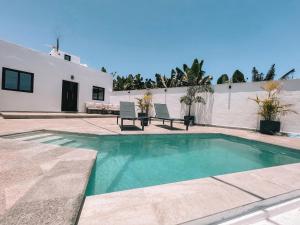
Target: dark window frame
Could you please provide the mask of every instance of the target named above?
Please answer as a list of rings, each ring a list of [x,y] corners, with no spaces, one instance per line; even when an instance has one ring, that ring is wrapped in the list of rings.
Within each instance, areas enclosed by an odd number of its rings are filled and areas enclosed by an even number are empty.
[[[65,54],[64,55],[64,60],[69,61],[71,61],[71,55]]]
[[[33,93],[34,83],[34,73],[32,73],[24,71],[14,69],[3,67],[2,70],[2,90],[16,91],[20,92]],[[6,71],[12,71],[17,73],[18,74],[17,87],[16,89],[12,88],[7,88],[5,87],[6,79]],[[30,90],[20,90],[20,73],[30,75],[31,77],[31,86]]]
[[[96,86],[93,86],[92,89],[92,100],[103,101],[104,101],[105,97],[105,88],[100,87]],[[103,98],[101,99],[100,100],[99,96],[98,94],[98,98],[94,98],[94,90],[95,88],[99,90],[102,90],[103,92]],[[99,94],[99,91],[98,92]]]

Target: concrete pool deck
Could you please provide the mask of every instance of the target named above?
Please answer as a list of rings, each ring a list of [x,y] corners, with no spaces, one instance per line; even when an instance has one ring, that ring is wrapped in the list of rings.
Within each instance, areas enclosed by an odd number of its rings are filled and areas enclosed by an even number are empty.
[[[85,189],[87,184],[89,175],[97,153],[91,150],[84,150],[60,147],[52,145],[10,140],[0,138],[0,224],[6,225],[45,224],[74,224],[83,201]]]
[[[214,177],[198,179],[175,183],[130,190],[87,197],[79,221],[79,225],[98,225],[101,218],[101,224],[110,225],[129,224],[134,225],[151,224],[155,225],[162,224],[208,224],[220,222],[226,219],[271,205],[279,203],[284,200],[292,199],[300,196],[300,163],[288,165],[268,168],[237,173]]]
[[[176,224],[180,223],[193,224],[208,223],[223,218],[237,215],[242,212],[247,212],[252,209],[273,204],[300,196],[300,163],[243,172],[150,187],[87,197],[84,203],[78,225],[97,224]],[[1,174],[0,181],[0,224],[73,224],[79,210],[78,206],[82,201],[82,195],[88,178],[91,165],[95,157],[94,151],[65,148],[50,145],[11,140],[0,139]],[[0,119],[0,135],[10,134],[36,130],[53,130],[80,133],[86,133],[102,135],[111,134],[182,133],[222,133],[284,146],[300,150],[300,139],[285,137],[263,135],[253,131],[199,126],[193,126],[186,132],[182,124],[174,123],[178,130],[169,130],[160,122],[154,121],[144,132],[134,130],[121,132],[114,118],[54,119]],[[9,169],[17,174],[26,174],[17,176],[7,176],[6,169]],[[65,207],[63,211],[57,210],[55,203]],[[5,199],[5,195],[10,196],[11,201]],[[45,207],[44,210],[36,210],[41,206]],[[61,177],[68,177],[72,180],[65,180]],[[14,223],[3,223],[4,222],[18,221]],[[27,175],[30,179],[23,180]],[[55,183],[49,186],[50,181]]]

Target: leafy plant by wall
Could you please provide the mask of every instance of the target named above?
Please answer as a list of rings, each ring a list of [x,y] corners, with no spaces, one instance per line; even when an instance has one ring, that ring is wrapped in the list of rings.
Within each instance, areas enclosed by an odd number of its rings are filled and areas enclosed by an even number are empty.
[[[290,112],[297,113],[291,109],[292,104],[281,104],[280,100],[278,96],[281,90],[282,86],[280,82],[276,81],[267,81],[262,87],[263,90],[266,91],[267,95],[265,98],[259,98],[258,95],[255,99],[251,99],[253,100],[257,103],[259,108],[258,110],[258,114],[265,120],[271,121],[275,121],[278,120],[280,115],[284,115]]]

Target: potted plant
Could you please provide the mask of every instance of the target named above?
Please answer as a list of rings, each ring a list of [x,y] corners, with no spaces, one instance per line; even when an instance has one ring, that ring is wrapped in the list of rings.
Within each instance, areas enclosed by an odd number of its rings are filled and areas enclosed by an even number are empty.
[[[195,116],[192,116],[191,113],[191,108],[193,103],[205,103],[204,99],[200,96],[196,95],[200,92],[200,90],[198,86],[191,86],[187,88],[187,92],[186,95],[181,97],[180,99],[180,103],[183,103],[187,105],[188,107],[188,115],[184,116],[184,125],[194,124],[195,118]]]
[[[259,108],[258,113],[262,118],[260,121],[260,132],[266,134],[270,134],[272,135],[278,132],[280,132],[280,124],[281,124],[279,119],[280,115],[284,115],[289,112],[297,113],[289,108],[293,105],[289,104],[281,104],[278,95],[279,94],[282,87],[281,83],[277,81],[267,81],[262,87],[263,90],[267,92],[267,96],[263,99],[258,97],[258,95],[255,99],[251,99],[253,100],[257,103]]]
[[[138,117],[148,117],[150,108],[152,107],[152,93],[149,91],[147,91],[142,98],[137,98],[137,106],[140,110],[140,112],[138,112]],[[148,126],[148,119],[144,119],[142,120],[141,121],[141,125],[144,124],[144,126]]]
[[[196,117],[191,115],[191,108],[193,103],[200,103],[200,102],[205,104],[205,100],[199,95],[199,93],[208,92],[213,92],[211,85],[212,76],[205,76],[205,71],[202,70],[203,65],[204,61],[202,59],[200,62],[196,59],[195,58],[191,67],[189,67],[185,64],[183,68],[183,74],[182,81],[185,86],[188,86],[186,95],[180,98],[180,102],[186,104],[188,107],[188,115],[184,116],[184,123],[185,125],[194,124],[195,118]]]

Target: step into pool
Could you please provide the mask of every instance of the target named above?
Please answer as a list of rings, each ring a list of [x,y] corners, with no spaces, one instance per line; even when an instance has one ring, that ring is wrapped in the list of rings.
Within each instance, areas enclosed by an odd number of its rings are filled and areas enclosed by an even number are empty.
[[[221,134],[196,134],[130,135],[105,135],[101,136],[93,135],[75,134],[48,132],[34,132],[29,133],[7,136],[9,138],[26,141],[32,141],[70,147],[92,149],[98,151],[97,159],[92,172],[86,192],[86,195],[93,195],[149,186],[219,175],[287,164],[300,162],[300,154],[296,150],[269,144]]]

